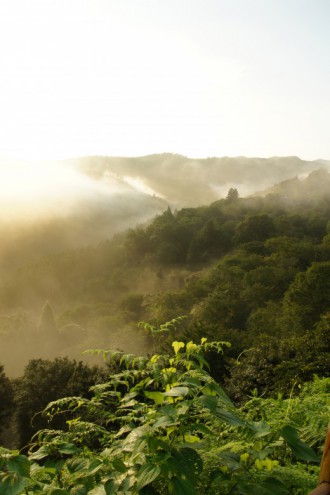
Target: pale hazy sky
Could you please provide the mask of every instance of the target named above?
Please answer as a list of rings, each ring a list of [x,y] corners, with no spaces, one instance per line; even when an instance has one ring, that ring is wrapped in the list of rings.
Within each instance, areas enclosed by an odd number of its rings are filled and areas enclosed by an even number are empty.
[[[304,159],[330,158],[330,0],[0,0],[0,155],[32,159],[57,159],[85,155],[142,155],[161,152],[174,152],[193,157],[246,155],[250,156],[297,155]]]

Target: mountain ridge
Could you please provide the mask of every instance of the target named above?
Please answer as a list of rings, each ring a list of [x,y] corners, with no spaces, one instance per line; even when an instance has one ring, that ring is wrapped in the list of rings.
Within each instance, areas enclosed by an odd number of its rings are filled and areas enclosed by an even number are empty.
[[[254,157],[227,157],[191,158],[178,154],[165,153],[134,157],[100,157],[96,156],[86,157],[65,161],[71,166],[96,180],[102,180],[107,173],[111,173],[119,177],[128,177],[139,180],[157,196],[164,198],[174,207],[192,207],[206,204],[226,196],[227,191],[232,187],[237,188],[241,196],[246,196],[265,189],[297,175],[306,175],[322,166],[330,169],[330,162],[323,160],[306,161],[295,156],[262,158]]]

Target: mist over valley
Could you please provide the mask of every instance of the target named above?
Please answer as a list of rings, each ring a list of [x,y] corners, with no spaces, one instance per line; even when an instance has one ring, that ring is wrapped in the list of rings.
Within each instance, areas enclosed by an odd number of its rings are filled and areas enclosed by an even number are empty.
[[[11,377],[20,374],[28,360],[34,357],[50,358],[59,355],[80,358],[85,349],[93,347],[119,348],[129,352],[148,353],[151,341],[136,325],[141,319],[161,321],[173,318],[186,311],[192,314],[197,311],[197,301],[184,309],[179,306],[158,316],[157,301],[163,294],[185,290],[191,278],[202,276],[227,254],[238,249],[236,227],[251,214],[261,215],[270,208],[272,217],[278,217],[290,207],[298,216],[303,203],[310,207],[329,196],[329,161],[303,161],[296,157],[278,158],[224,158],[190,159],[180,155],[162,154],[143,157],[92,157],[49,163],[2,162],[1,168],[3,191],[0,201],[1,205],[0,231],[2,240],[0,248],[1,277],[0,284],[0,360]],[[42,334],[45,305],[52,314],[50,328]],[[236,191],[237,199],[231,204],[228,191]],[[321,232],[327,221],[320,218]]]
[[[297,180],[320,168],[330,169],[330,162],[324,160],[304,161],[297,157],[249,158],[244,157],[193,159],[178,155],[167,153],[165,154],[131,158],[127,157],[87,157],[56,162],[27,162],[2,159],[0,166],[1,193],[0,197],[1,271],[3,275],[23,265],[37,260],[43,256],[74,248],[95,245],[130,227],[146,223],[169,207],[175,209],[207,205],[226,196],[230,188],[237,188],[240,197],[267,194],[269,188],[283,181]]]

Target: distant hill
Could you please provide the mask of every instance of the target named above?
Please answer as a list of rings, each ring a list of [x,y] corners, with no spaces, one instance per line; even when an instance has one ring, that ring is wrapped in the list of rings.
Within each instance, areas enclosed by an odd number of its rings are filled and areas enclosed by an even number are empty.
[[[181,155],[166,153],[141,157],[87,157],[67,161],[63,163],[81,171],[94,179],[104,182],[115,179],[127,182],[166,200],[173,206],[178,207],[204,205],[225,197],[230,187],[237,188],[241,197],[266,189],[282,181],[296,177],[304,177],[314,170],[324,167],[330,170],[330,163],[324,160],[306,161],[294,156],[288,157],[257,158],[239,157],[230,157],[198,159],[189,158]]]
[[[259,196],[264,197],[270,194],[280,196],[284,198],[297,201],[301,201],[305,200],[309,201],[314,200],[318,200],[325,196],[329,196],[330,192],[330,174],[325,168],[321,168],[312,172],[305,178],[294,177],[273,186],[263,191],[254,194],[253,196]]]

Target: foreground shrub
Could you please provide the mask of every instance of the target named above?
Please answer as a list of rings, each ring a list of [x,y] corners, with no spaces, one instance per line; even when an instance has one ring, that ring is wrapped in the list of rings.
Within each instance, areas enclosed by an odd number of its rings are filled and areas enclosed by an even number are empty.
[[[63,414],[66,418],[66,428],[61,430],[41,430],[33,438],[28,456],[22,456],[19,452],[2,450],[0,463],[1,469],[0,495],[41,494],[57,495],[168,494],[178,495],[211,494],[251,495],[256,493],[278,495],[307,493],[316,483],[315,465],[319,464],[320,456],[299,437],[298,428],[303,428],[289,416],[276,412],[274,416],[265,419],[259,402],[251,403],[251,408],[237,409],[223,390],[209,374],[205,355],[211,350],[221,353],[226,343],[202,341],[198,343],[173,342],[171,355],[153,355],[150,359],[102,351],[108,360],[114,359],[120,366],[119,372],[111,376],[107,382],[91,387],[92,396],[88,398],[74,396],[62,398],[49,404],[43,413],[49,418]]]

